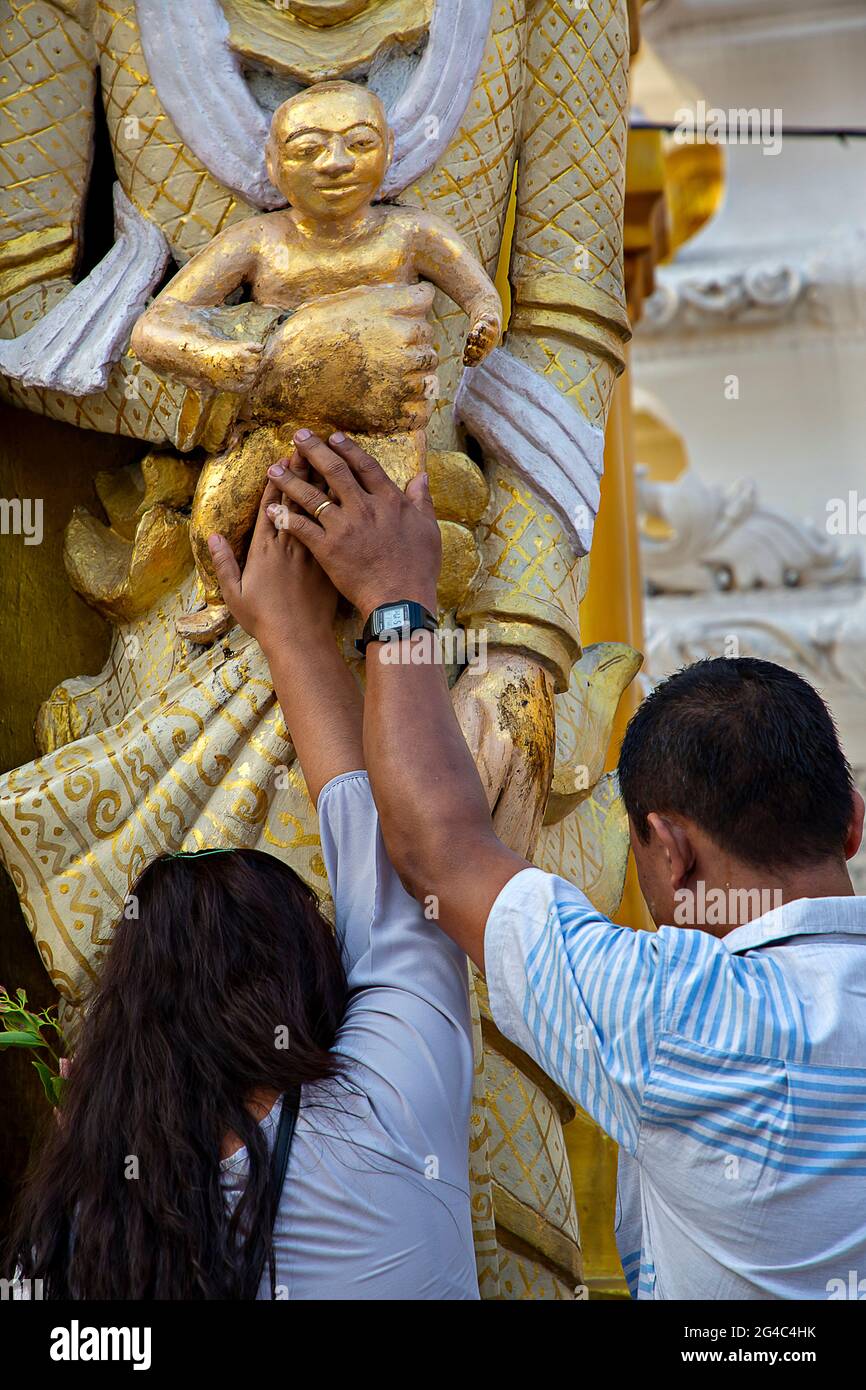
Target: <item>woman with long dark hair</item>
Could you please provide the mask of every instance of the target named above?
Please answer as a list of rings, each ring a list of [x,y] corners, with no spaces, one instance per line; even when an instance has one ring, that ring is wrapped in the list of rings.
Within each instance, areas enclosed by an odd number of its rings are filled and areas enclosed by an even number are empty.
[[[147,866],[134,889],[137,910],[118,924],[94,998],[87,1008],[64,1099],[20,1201],[12,1253],[21,1280],[41,1280],[44,1298],[202,1299],[265,1298],[477,1298],[467,1172],[473,1062],[464,958],[404,891],[387,860],[363,764],[361,696],[332,636],[337,595],[303,546],[273,525],[265,509],[280,496],[271,483],[266,490],[243,576],[237,575],[234,616],[261,642],[310,795],[318,801],[323,853],[336,906],[336,936],[309,888],[277,858],[250,849],[166,855]]]

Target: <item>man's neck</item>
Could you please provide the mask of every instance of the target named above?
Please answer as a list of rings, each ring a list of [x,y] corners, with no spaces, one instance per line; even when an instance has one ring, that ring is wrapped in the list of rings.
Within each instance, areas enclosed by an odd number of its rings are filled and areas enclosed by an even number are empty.
[[[720,938],[775,909],[799,900],[854,896],[854,889],[845,864],[834,861],[827,861],[795,872],[779,873],[728,862],[711,874],[697,875],[689,886],[695,900],[695,925]]]

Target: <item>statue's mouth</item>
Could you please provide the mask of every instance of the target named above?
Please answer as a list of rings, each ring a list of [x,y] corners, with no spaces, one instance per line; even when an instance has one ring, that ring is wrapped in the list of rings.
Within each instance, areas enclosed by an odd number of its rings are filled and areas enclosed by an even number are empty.
[[[338,196],[356,192],[360,186],[356,183],[351,184],[324,184],[316,185],[319,192],[324,196]]]

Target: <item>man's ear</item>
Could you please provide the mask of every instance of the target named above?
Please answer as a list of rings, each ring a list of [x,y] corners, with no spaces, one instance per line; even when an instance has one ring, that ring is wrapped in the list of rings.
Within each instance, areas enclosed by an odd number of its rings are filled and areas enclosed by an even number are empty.
[[[858,851],[863,840],[864,822],[864,815],[866,815],[866,804],[863,797],[859,791],[855,789],[852,801],[852,813],[845,845],[845,856],[847,860],[852,859]]]
[[[695,853],[687,832],[683,827],[665,816],[651,811],[647,817],[647,823],[652,834],[660,844],[668,866],[671,888],[675,892],[683,886],[691,876],[695,863]]]

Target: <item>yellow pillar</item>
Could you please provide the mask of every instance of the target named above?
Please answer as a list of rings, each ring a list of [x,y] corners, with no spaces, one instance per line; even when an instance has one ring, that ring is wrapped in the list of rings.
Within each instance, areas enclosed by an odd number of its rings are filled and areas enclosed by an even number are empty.
[[[643,649],[643,606],[634,467],[634,432],[630,372],[628,368],[616,385],[608,422],[600,505],[591,552],[589,587],[581,609],[581,633],[584,646],[603,640],[625,642],[639,650]],[[586,1281],[593,1299],[627,1297],[614,1234],[617,1146],[582,1112],[565,1130],[579,1219]],[[616,920],[625,925],[642,929],[651,925],[630,855],[624,895]],[[641,687],[634,681],[624,694],[615,723],[608,756],[608,767],[615,767],[626,724],[641,700]]]
[[[623,452],[625,517],[628,535],[628,556],[631,602],[631,645],[642,652],[644,645],[644,627],[643,614],[644,594],[641,564],[636,481],[635,415],[633,401],[630,350],[627,346],[626,351],[627,370],[618,383],[618,403],[621,414]],[[641,701],[638,694],[634,707]],[[637,694],[637,689],[633,684],[632,693]]]
[[[496,287],[499,293],[503,308],[503,333],[507,330],[510,321],[512,308],[512,296],[509,276],[516,220],[518,167],[515,163],[509,205],[507,210],[495,280]]]
[[[634,434],[631,392],[631,375],[628,368],[616,384],[610,410],[605,445],[605,466],[601,489],[601,501],[592,544],[588,589],[581,608],[581,633],[583,646],[602,641],[623,641],[641,651],[643,647],[643,607],[634,470]],[[625,725],[640,700],[639,689],[633,684],[624,694],[612,744],[613,766]]]
[[[601,641],[621,641],[643,651],[643,606],[634,464],[634,434],[630,372],[628,368],[616,385],[608,422],[601,499],[591,553],[589,585],[581,610],[581,633],[584,646]],[[645,928],[651,925],[630,857],[622,904],[615,920],[633,927]],[[607,761],[608,768],[615,768],[626,725],[643,697],[641,687],[636,679],[624,693],[614,725]]]
[[[609,414],[605,445],[605,463],[601,489],[601,501],[596,521],[591,554],[589,584],[581,609],[581,630],[584,647],[602,640],[631,642],[634,626],[634,619],[629,557],[629,533],[624,451],[625,447],[622,404],[624,375],[616,384]]]

